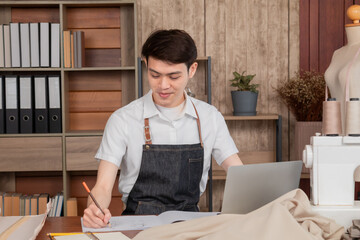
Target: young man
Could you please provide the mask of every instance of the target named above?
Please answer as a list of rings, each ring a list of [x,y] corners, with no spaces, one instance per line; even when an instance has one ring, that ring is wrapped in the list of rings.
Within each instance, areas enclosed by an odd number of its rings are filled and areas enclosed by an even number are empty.
[[[206,103],[187,96],[184,90],[188,82],[195,74],[197,67],[196,59],[197,51],[194,41],[186,32],[179,30],[160,30],[151,34],[143,46],[142,52],[147,68],[147,76],[151,90],[143,97],[114,112],[109,119],[104,131],[102,143],[95,157],[100,161],[96,185],[91,191],[105,212],[105,217],[89,198],[88,207],[84,212],[83,222],[86,227],[104,227],[110,219],[111,215],[108,209],[111,199],[111,194],[118,169],[121,165],[121,171],[118,188],[123,195],[122,201],[127,205],[123,214],[142,214],[146,215],[157,214],[169,210],[199,211],[197,204],[200,196],[205,190],[210,165],[211,155],[226,171],[229,166],[243,164],[237,155],[238,151],[230,135],[223,117],[214,107]]]

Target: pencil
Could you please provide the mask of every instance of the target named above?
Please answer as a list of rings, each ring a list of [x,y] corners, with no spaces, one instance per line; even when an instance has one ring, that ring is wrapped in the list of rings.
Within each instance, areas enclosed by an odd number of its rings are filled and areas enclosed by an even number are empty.
[[[96,200],[94,196],[92,194],[90,190],[85,182],[82,182],[82,183],[86,190],[89,194],[96,206],[97,206],[104,216],[105,216],[105,213],[104,212],[97,201]],[[111,226],[110,222],[109,221],[108,226],[112,227]]]
[[[55,236],[63,236],[74,235],[85,234],[81,232],[74,232],[72,233],[48,233],[47,235],[52,237]]]

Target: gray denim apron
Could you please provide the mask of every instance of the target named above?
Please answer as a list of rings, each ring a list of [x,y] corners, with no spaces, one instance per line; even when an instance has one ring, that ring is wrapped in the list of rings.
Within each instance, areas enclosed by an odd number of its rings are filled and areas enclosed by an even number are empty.
[[[156,215],[169,210],[194,211],[199,211],[197,204],[200,196],[200,189],[199,187],[203,171],[204,152],[202,143],[200,121],[196,108],[193,104],[197,117],[197,121],[200,143],[196,144],[172,145],[162,145],[152,144],[151,140],[149,122],[148,118],[144,119],[144,129],[146,142],[143,146],[142,160],[138,178],[129,194],[126,208],[122,215]]]

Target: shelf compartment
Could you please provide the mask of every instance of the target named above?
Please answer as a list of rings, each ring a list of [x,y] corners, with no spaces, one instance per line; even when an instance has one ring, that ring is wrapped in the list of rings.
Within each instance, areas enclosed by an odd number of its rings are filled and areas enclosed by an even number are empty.
[[[98,166],[98,162],[94,158],[95,155],[100,145],[102,137],[100,136],[98,137],[66,137],[66,167],[68,171],[97,170]]]
[[[32,172],[31,174],[25,173],[17,173],[15,177],[15,192],[17,192],[30,195],[30,194],[43,193],[49,193],[50,196],[54,196],[58,193],[63,191],[63,181],[62,172],[51,172],[51,174],[42,172]]]
[[[0,153],[0,168],[2,172],[13,171],[17,172],[26,171],[62,171],[62,137],[27,137],[25,138],[0,138],[0,146],[2,146]]]
[[[96,8],[82,5],[65,4],[64,11],[64,30],[79,31],[83,31],[85,36],[85,67],[109,67],[134,66],[135,62],[134,47],[134,41],[135,37],[134,28],[134,7],[130,5],[110,5],[112,6],[107,5],[96,7]]]
[[[65,105],[66,107],[65,112],[66,132],[81,130],[103,130],[110,115],[116,110],[127,104],[135,99],[135,84],[134,80],[135,76],[135,72],[130,70],[126,71],[103,71],[99,72],[87,71],[75,71],[65,72]],[[126,91],[122,91],[122,89],[126,89]]]

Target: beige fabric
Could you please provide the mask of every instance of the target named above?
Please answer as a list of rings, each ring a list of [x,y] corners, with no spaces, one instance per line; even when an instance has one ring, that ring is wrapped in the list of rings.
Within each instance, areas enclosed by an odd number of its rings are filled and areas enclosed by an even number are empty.
[[[137,240],[154,239],[161,240],[165,239],[186,240],[198,239],[215,240],[241,239],[272,240],[276,239],[279,240],[283,239],[290,240],[309,240],[326,239],[331,240],[340,239],[344,232],[344,228],[333,221],[327,218],[317,215],[311,211],[309,200],[304,192],[300,189],[296,189],[284,195],[270,203],[246,215],[232,214],[225,214],[203,218],[151,228],[141,232],[133,239]]]

